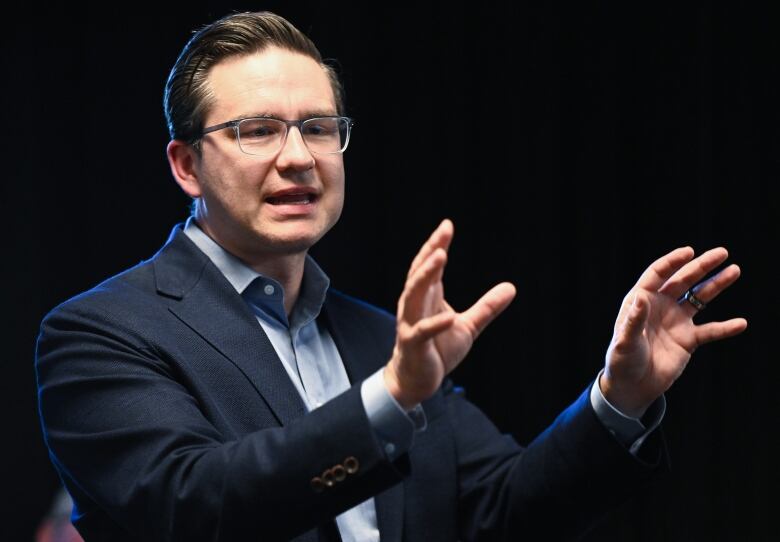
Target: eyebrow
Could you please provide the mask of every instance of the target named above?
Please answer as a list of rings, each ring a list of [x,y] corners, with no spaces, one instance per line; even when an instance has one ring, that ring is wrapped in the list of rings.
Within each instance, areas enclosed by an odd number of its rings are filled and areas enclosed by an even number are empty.
[[[306,111],[297,120],[319,117],[339,116],[337,112],[331,109],[315,109]],[[268,111],[263,111],[236,117],[238,119],[242,119],[258,117],[270,118],[280,120],[294,120],[292,119],[284,119],[280,116]]]

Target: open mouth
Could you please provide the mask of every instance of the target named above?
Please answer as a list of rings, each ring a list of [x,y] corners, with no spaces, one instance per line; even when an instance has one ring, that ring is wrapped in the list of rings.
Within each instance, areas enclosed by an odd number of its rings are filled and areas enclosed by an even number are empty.
[[[291,192],[287,193],[279,193],[267,197],[266,200],[270,205],[306,205],[314,203],[317,199],[317,195],[311,192]]]

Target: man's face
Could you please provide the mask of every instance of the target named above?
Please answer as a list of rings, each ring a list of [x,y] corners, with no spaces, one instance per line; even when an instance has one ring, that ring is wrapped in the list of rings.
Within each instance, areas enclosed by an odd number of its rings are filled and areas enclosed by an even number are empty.
[[[207,134],[202,141],[202,157],[196,165],[201,194],[201,206],[198,218],[200,226],[226,249],[249,263],[269,256],[299,253],[307,250],[333,226],[340,216],[344,197],[344,168],[342,154],[313,154],[306,147],[297,128],[291,126],[282,150],[271,156],[255,156],[241,152],[233,129],[228,128]],[[319,64],[310,57],[273,47],[252,55],[226,59],[213,67],[207,79],[215,101],[203,122],[205,127],[245,117],[266,116],[289,120],[337,114],[334,97],[329,78]]]

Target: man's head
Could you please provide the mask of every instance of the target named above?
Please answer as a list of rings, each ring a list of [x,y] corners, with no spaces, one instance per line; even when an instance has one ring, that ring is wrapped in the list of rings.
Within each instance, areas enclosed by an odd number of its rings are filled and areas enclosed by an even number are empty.
[[[205,115],[213,104],[214,97],[208,86],[208,75],[213,66],[228,58],[260,52],[272,46],[296,52],[311,58],[320,64],[330,80],[339,115],[344,113],[343,89],[335,71],[323,61],[319,51],[311,40],[284,18],[269,12],[232,14],[206,26],[194,34],[182,51],[171,71],[165,87],[164,110],[171,139],[175,139],[197,144]]]
[[[298,122],[276,123],[286,135],[272,151],[255,153],[254,142],[273,134],[266,125],[255,126],[246,133],[238,123],[242,119],[263,117],[285,121],[300,121],[314,117],[339,117],[342,111],[341,90],[333,71],[323,64],[319,53],[310,40],[282,18],[268,13],[230,15],[196,33],[184,49],[170,75],[166,90],[165,107],[172,138],[167,150],[173,175],[185,193],[196,199],[195,216],[201,228],[225,248],[251,265],[274,255],[303,253],[336,223],[343,205],[344,187],[343,157],[337,144],[335,152],[321,152],[316,139],[323,130],[318,121],[303,129]]]

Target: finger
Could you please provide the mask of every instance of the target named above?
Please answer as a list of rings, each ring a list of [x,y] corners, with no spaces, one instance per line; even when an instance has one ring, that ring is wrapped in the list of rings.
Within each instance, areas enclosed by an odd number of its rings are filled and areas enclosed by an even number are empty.
[[[443,312],[420,320],[413,326],[409,327],[405,333],[401,333],[401,339],[406,344],[419,344],[427,340],[431,339],[451,326],[456,316],[454,312]]]
[[[454,232],[454,224],[448,219],[444,219],[423,245],[413,260],[407,276],[411,276],[417,269],[429,256],[436,248],[441,248],[446,252],[450,245]]]
[[[635,286],[655,292],[682,266],[693,258],[694,252],[691,247],[682,247],[672,251],[653,262],[643,273]]]
[[[476,339],[486,326],[502,312],[503,312],[516,295],[516,289],[514,285],[508,282],[504,282],[495,286],[485,294],[467,310],[459,315],[469,327],[472,333],[472,337]]]
[[[700,345],[734,336],[744,331],[747,327],[747,320],[743,318],[735,318],[721,322],[711,322],[696,326],[696,340],[698,345]]]
[[[696,297],[705,304],[709,304],[713,300],[723,291],[734,283],[739,277],[741,273],[740,269],[736,264],[732,264],[718,273],[714,276],[694,287],[692,290]],[[681,300],[680,302],[686,311],[692,316],[700,311],[691,303]]]
[[[637,339],[642,337],[649,314],[649,303],[641,291],[637,291],[632,302],[625,315],[625,318],[617,332],[615,343],[615,350],[625,349],[635,344]]]
[[[447,254],[443,249],[437,248],[421,263],[413,274],[409,277],[399,300],[399,319],[413,324],[425,316],[424,312],[426,300],[426,295],[431,286],[441,279],[444,267],[447,260]]]
[[[444,291],[442,279],[443,277],[444,268],[443,267],[432,281],[432,285],[426,291],[422,308],[424,315],[430,315],[447,310],[447,309],[444,303]]]
[[[698,257],[684,265],[671,276],[657,291],[663,294],[668,295],[676,299],[683,295],[683,293],[692,287],[727,259],[728,253],[726,249],[722,247],[718,247],[707,251]]]

